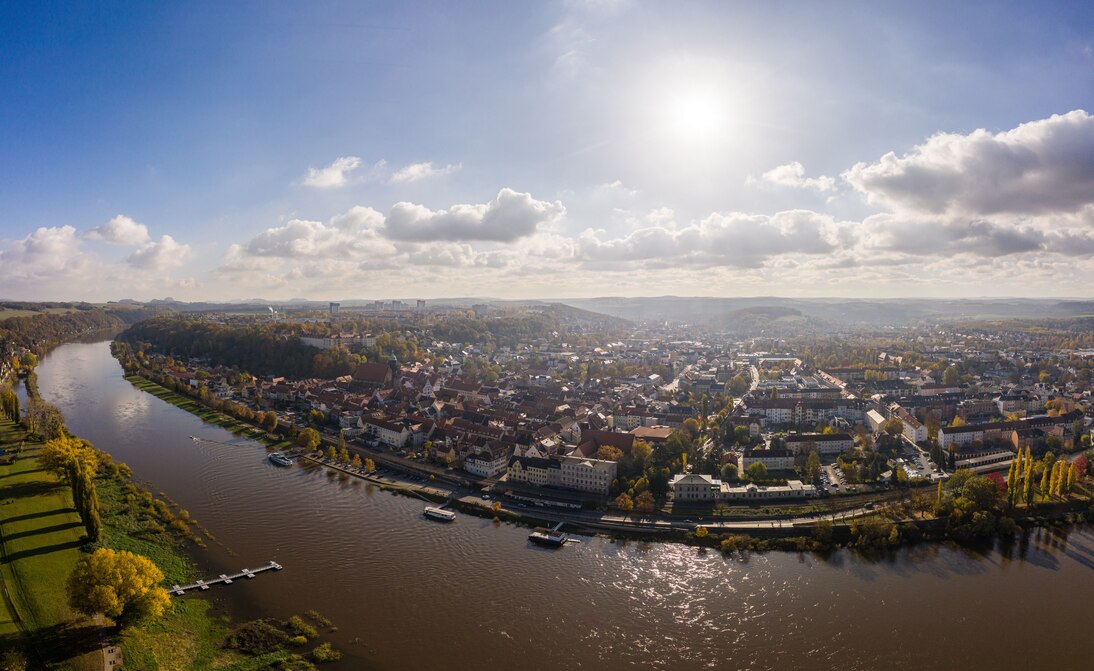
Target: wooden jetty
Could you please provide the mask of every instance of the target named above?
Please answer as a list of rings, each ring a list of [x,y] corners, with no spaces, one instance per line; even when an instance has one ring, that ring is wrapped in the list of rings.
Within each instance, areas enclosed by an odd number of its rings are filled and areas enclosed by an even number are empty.
[[[241,571],[232,575],[222,574],[217,578],[208,580],[199,580],[192,584],[186,585],[174,585],[167,590],[171,595],[179,596],[183,595],[188,591],[197,589],[206,590],[211,586],[217,584],[230,584],[235,580],[243,578],[251,579],[255,578],[257,574],[267,571],[277,571],[282,570],[283,566],[271,560],[268,564],[254,569],[249,569],[245,568]]]

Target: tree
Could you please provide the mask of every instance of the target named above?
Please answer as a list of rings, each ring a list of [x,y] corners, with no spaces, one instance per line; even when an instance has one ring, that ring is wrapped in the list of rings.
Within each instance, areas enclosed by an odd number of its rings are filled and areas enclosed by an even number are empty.
[[[949,425],[951,427],[961,427],[966,426],[965,420],[959,416],[955,416]]]
[[[700,423],[695,419],[689,417],[683,421],[683,427],[692,441],[698,437],[700,430]]]
[[[609,445],[601,445],[597,452],[597,459],[608,461],[619,461],[623,456],[623,452],[619,449]]]
[[[350,462],[351,467],[359,470],[362,466],[362,461],[360,455],[355,453],[352,458]]]
[[[956,385],[959,381],[960,375],[956,366],[952,365],[945,369],[942,378],[942,384],[949,385]]]
[[[704,526],[700,526],[702,525],[696,527],[694,534],[695,538],[700,539],[706,538],[709,534],[709,530]]]
[[[80,558],[66,584],[70,605],[77,611],[89,615],[100,613],[113,618],[119,625],[124,627],[150,617],[158,617],[164,613],[170,601],[168,594],[159,584],[165,578],[162,572],[149,558],[126,551],[116,551],[106,548],[100,548]]]
[[[723,481],[732,482],[738,480],[738,469],[736,465],[732,463],[726,463],[721,468],[720,474]]]
[[[904,425],[901,419],[897,417],[892,417],[882,425],[882,431],[892,438],[896,438],[902,434],[904,429]]]
[[[1070,494],[1075,484],[1079,477],[1078,466],[1076,462],[1072,462],[1069,467],[1065,486],[1066,490],[1065,494]]]
[[[337,449],[333,446],[329,446],[326,451],[325,456],[328,461],[336,461],[338,457]]]
[[[641,513],[652,513],[656,506],[656,501],[654,495],[648,490],[646,490],[637,495],[634,500],[634,506],[637,511]]]
[[[746,473],[750,480],[757,481],[766,480],[768,473],[766,466],[761,461],[755,461],[746,468]]]
[[[376,466],[374,460],[370,458],[366,458],[364,462],[364,468],[366,472],[373,472],[376,470]]]
[[[273,410],[266,413],[262,423],[264,429],[268,432],[273,432],[277,430],[279,423],[277,414]]]
[[[805,468],[805,475],[808,481],[815,484],[820,479],[821,471],[821,465],[819,455],[816,450],[811,450],[807,458]]]
[[[632,511],[634,508],[634,502],[628,494],[624,492],[619,495],[615,500],[614,503],[616,507],[626,513]]]
[[[321,444],[321,437],[318,431],[313,428],[306,428],[298,434],[297,441],[298,445],[302,446],[308,451],[313,451]]]

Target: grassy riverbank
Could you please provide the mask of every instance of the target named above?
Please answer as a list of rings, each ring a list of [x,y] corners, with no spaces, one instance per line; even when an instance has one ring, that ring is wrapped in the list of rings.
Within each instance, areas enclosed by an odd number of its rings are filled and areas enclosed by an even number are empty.
[[[125,667],[144,670],[205,669],[236,669],[251,658],[222,647],[229,630],[225,621],[209,617],[209,602],[195,598],[174,601],[171,610],[159,620],[125,630],[117,641],[117,631],[106,622],[99,624],[69,608],[65,583],[82,552],[99,546],[131,551],[151,558],[165,574],[165,584],[183,583],[198,576],[196,565],[182,553],[181,544],[194,533],[169,506],[126,480],[124,467],[108,464],[96,480],[102,518],[102,537],[96,545],[88,545],[80,518],[72,503],[70,489],[38,463],[43,444],[32,440],[20,426],[0,419],[0,449],[18,452],[13,462],[0,464],[0,548],[3,554],[0,569],[4,595],[0,607],[0,651],[17,651],[28,660],[27,668],[81,671],[104,669],[102,649],[106,644],[120,642]]]
[[[204,421],[221,426],[234,434],[249,438],[280,450],[291,446],[291,441],[285,441],[273,436],[258,428],[205,406],[199,401],[170,390],[139,375],[128,375],[124,378],[138,388],[200,418]]]
[[[0,648],[19,650],[34,662],[29,668],[102,669],[100,632],[95,623],[69,609],[63,584],[78,560],[84,540],[84,528],[73,506],[69,489],[53,475],[40,467],[37,458],[42,444],[30,441],[23,430],[4,418],[0,423],[0,449],[11,451],[23,446],[13,463],[0,466],[0,535],[2,539],[3,562],[0,567],[5,594],[0,631]]]

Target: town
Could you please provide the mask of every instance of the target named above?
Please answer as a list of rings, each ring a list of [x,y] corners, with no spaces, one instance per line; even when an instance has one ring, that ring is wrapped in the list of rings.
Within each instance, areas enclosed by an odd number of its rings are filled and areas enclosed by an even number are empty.
[[[907,496],[908,490],[926,490],[961,469],[1002,480],[1017,455],[1076,458],[1091,447],[1093,351],[1061,337],[1058,348],[1044,334],[971,325],[960,331],[937,326],[745,339],[663,323],[641,325],[557,305],[438,307],[389,300],[350,310],[332,302],[326,310],[240,314],[205,312],[154,318],[127,331],[120,356],[127,369],[240,417],[280,428],[308,450],[330,450],[332,462],[354,450],[387,458],[403,472],[458,483],[515,503],[648,514],[681,512],[729,516],[741,508],[858,504]],[[321,440],[308,445],[308,428]],[[232,358],[248,346],[247,358]]]

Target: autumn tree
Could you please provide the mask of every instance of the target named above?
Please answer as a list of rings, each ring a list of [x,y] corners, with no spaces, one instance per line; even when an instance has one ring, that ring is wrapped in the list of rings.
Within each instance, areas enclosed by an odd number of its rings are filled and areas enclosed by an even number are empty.
[[[117,551],[106,548],[100,548],[91,554],[80,558],[67,582],[67,588],[70,605],[79,612],[89,615],[101,613],[112,618],[121,626],[127,626],[145,619],[162,615],[168,606],[170,600],[168,594],[160,585],[164,578],[162,571],[148,558],[128,551]]]
[[[807,458],[805,468],[805,476],[809,482],[816,483],[819,481],[821,473],[821,465],[819,455],[816,450],[811,450]]]
[[[634,502],[626,492],[622,493],[615,499],[614,504],[617,508],[626,513],[632,511],[634,508]]]
[[[756,461],[746,467],[746,473],[751,481],[761,481],[766,479],[768,475],[768,471],[765,465],[761,461]]]
[[[376,466],[374,460],[370,458],[366,458],[364,462],[364,468],[366,472],[372,472],[376,470]]]
[[[641,513],[651,513],[655,509],[656,501],[652,493],[648,490],[642,492],[635,497],[634,502],[635,510]]]
[[[609,445],[601,445],[597,452],[597,459],[608,461],[619,461],[623,456],[622,450]]]
[[[321,437],[318,431],[313,428],[307,428],[300,432],[297,438],[297,443],[308,451],[313,451],[321,444]]]

